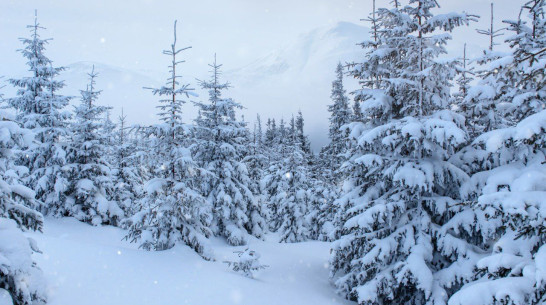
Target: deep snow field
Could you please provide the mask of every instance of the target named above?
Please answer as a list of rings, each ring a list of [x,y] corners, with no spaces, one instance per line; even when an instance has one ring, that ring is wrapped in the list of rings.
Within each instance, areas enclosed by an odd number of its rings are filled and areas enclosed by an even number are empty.
[[[109,226],[95,227],[81,223],[71,218],[58,219],[46,218],[43,233],[25,233],[36,240],[42,253],[37,253],[32,256],[43,271],[48,283],[49,305],[180,305],[184,304],[205,305],[245,304],[254,305],[309,305],[354,304],[336,295],[334,289],[328,282],[328,271],[329,243],[315,241],[295,244],[278,244],[275,235],[268,236],[264,242],[253,238],[247,245],[261,255],[260,263],[271,266],[256,273],[255,279],[250,279],[229,269],[224,260],[236,260],[237,255],[233,251],[242,250],[247,247],[231,247],[220,239],[213,240],[216,262],[205,261],[187,247],[180,245],[166,251],[150,252],[140,249],[136,245],[123,240],[125,230]]]

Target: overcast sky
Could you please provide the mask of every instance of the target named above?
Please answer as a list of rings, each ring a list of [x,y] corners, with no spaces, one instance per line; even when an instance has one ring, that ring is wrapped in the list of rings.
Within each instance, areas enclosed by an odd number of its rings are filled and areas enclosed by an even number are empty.
[[[25,72],[24,60],[14,51],[22,46],[17,38],[29,36],[25,26],[33,22],[34,9],[38,10],[39,22],[48,29],[42,32],[42,37],[53,37],[54,41],[48,47],[47,55],[58,65],[66,65],[80,61],[95,61],[139,71],[163,72],[167,62],[160,52],[171,44],[173,20],[178,19],[179,25],[178,29],[180,46],[192,45],[192,49],[184,68],[193,71],[207,71],[206,63],[210,62],[216,52],[227,70],[239,68],[278,48],[288,41],[295,39],[302,33],[342,21],[365,24],[359,20],[370,13],[372,0],[228,0],[200,0],[196,1],[178,0],[0,0],[0,63],[3,75],[17,75]],[[438,0],[444,11],[466,11],[482,16],[481,20],[470,27],[457,30],[450,48],[453,52],[459,52],[463,42],[469,43],[471,53],[477,53],[486,46],[488,41],[475,33],[475,28],[488,28],[490,0]],[[502,19],[515,19],[523,0],[496,0],[496,26],[500,28]],[[377,0],[377,7],[388,5],[391,0]],[[304,113],[312,115],[312,110],[305,109]]]
[[[28,35],[25,26],[33,21],[34,9],[38,9],[39,20],[47,29],[43,36],[55,38],[47,52],[61,65],[84,60],[102,62],[134,69],[156,69],[164,64],[164,58],[158,56],[158,50],[170,44],[173,19],[179,19],[179,39],[181,44],[193,45],[192,63],[198,64],[209,61],[214,52],[220,53],[226,67],[236,67],[244,65],[300,34],[315,28],[341,21],[358,22],[369,14],[372,0],[232,0],[228,1],[212,0],[186,1],[181,0],[1,0],[0,5],[0,34],[2,38],[0,54],[3,58],[12,58],[14,49],[21,47],[16,38]],[[442,10],[468,11],[485,17],[475,27],[487,27],[490,0],[439,0]],[[513,18],[523,0],[495,0],[499,24],[502,19]],[[456,40],[472,40],[479,36],[464,28],[473,35],[454,35]],[[391,0],[377,0],[377,6],[386,5]],[[1,63],[11,66],[10,61]]]

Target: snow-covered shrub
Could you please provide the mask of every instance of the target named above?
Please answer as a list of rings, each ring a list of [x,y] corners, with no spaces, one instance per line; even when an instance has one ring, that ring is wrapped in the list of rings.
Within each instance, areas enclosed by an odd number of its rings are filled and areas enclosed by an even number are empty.
[[[248,248],[242,251],[234,251],[238,256],[238,261],[223,261],[234,271],[240,273],[249,278],[254,278],[254,273],[259,270],[269,267],[268,265],[263,265],[259,262],[260,254]]]

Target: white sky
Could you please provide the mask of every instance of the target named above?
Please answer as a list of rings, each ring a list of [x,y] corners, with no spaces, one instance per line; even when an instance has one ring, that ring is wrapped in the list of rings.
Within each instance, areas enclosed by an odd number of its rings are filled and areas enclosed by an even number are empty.
[[[226,70],[242,67],[304,33],[316,28],[342,21],[365,24],[359,21],[370,13],[372,0],[223,0],[91,0],[0,0],[0,55],[1,75],[13,76],[23,74],[26,68],[20,55],[14,51],[22,46],[17,38],[29,36],[25,26],[33,22],[34,9],[38,9],[39,22],[48,29],[42,32],[42,37],[53,37],[54,41],[48,46],[47,54],[58,65],[65,65],[80,61],[95,61],[139,71],[149,71],[154,74],[164,73],[167,60],[160,52],[171,44],[173,19],[178,19],[179,46],[193,46],[188,54],[187,63],[183,69],[188,69],[195,76],[208,70],[206,63],[210,62],[215,51]],[[466,11],[482,16],[480,23],[456,31],[450,49],[458,53],[463,43],[468,41],[471,53],[476,53],[487,46],[487,39],[476,34],[474,28],[488,28],[490,0],[438,0],[444,11]],[[515,19],[523,0],[495,0],[496,16],[496,26],[500,28],[502,19]],[[377,7],[388,5],[391,0],[377,0]],[[302,109],[306,116],[313,116],[313,109]],[[329,80],[324,86],[330,86]],[[325,99],[325,107],[329,100]]]
[[[161,69],[165,62],[159,51],[171,44],[173,19],[179,19],[179,46],[191,45],[193,55],[188,64],[201,64],[209,62],[215,51],[219,54],[226,67],[235,67],[244,65],[302,33],[319,26],[343,20],[358,21],[366,7],[362,1],[356,4],[352,1],[328,0],[297,1],[283,0],[268,1],[242,0],[219,1],[207,0],[192,1],[174,0],[95,0],[91,1],[65,0],[1,0],[0,5],[0,33],[3,37],[1,55],[10,55],[19,45],[17,37],[27,36],[25,26],[33,21],[34,8],[38,9],[40,23],[47,27],[46,36],[55,38],[47,53],[61,65],[83,60],[102,62],[134,69]],[[63,54],[60,59],[56,54]]]

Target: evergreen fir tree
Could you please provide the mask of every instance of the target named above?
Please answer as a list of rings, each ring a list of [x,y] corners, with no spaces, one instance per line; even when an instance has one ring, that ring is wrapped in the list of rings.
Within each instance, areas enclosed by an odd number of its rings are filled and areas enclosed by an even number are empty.
[[[100,143],[105,146],[106,150],[106,158],[107,162],[111,165],[115,163],[115,154],[117,142],[116,141],[116,125],[111,119],[111,113],[112,107],[107,107],[105,113],[101,127],[101,132],[103,135],[103,143]]]
[[[283,168],[283,165],[290,149],[289,143],[292,139],[286,137],[286,129],[284,119],[281,119],[277,128],[275,119],[269,119],[266,133],[266,150],[269,165],[266,169],[261,180],[268,207],[269,215],[268,221],[269,225],[269,230],[274,232],[278,231],[282,222],[282,216],[276,199],[273,198],[287,188],[287,180],[283,178],[286,173]]]
[[[444,48],[450,36],[447,32],[470,21],[473,16],[455,13],[434,16],[432,11],[439,6],[435,0],[410,0],[409,5],[377,10],[377,24],[379,28],[377,40],[363,43],[368,49],[365,62],[355,66],[353,73],[360,78],[364,88],[356,93],[356,100],[361,101],[364,121],[352,124],[351,135],[358,143],[343,168],[349,176],[344,183],[343,192],[337,203],[342,214],[341,238],[334,243],[331,264],[332,277],[339,291],[360,304],[444,304],[473,268],[473,261],[476,257],[472,247],[450,232],[440,229],[449,219],[458,199],[458,186],[467,179],[466,174],[447,160],[467,141],[463,118],[445,109],[451,99],[449,92],[450,82],[455,76],[454,63],[439,62],[438,56],[446,52]]]
[[[275,171],[270,179],[269,185],[270,203],[275,207],[276,217],[276,225],[281,235],[280,242],[298,242],[308,240],[311,234],[309,230],[310,225],[306,218],[310,204],[311,199],[308,190],[310,189],[308,180],[309,176],[305,162],[304,154],[300,147],[299,142],[292,145],[283,145],[283,160],[275,167]]]
[[[25,237],[20,230],[42,230],[43,222],[42,215],[30,207],[34,205],[35,192],[24,186],[20,178],[27,170],[24,166],[14,166],[14,159],[18,150],[23,149],[32,143],[34,135],[27,129],[20,127],[6,111],[0,110],[0,174],[0,298],[5,302],[16,305],[28,305],[46,302],[46,294],[43,288],[43,274],[31,257],[32,252],[39,252],[34,241]]]
[[[162,52],[172,58],[169,68],[170,75],[165,86],[152,90],[154,94],[161,96],[158,115],[162,123],[149,127],[145,132],[148,138],[149,148],[154,147],[147,162],[153,161],[156,167],[152,169],[153,178],[148,181],[145,186],[145,196],[141,201],[140,211],[126,221],[126,225],[131,228],[126,238],[134,242],[139,242],[142,247],[147,250],[163,250],[171,248],[178,242],[186,244],[207,260],[213,259],[213,255],[207,239],[211,234],[209,227],[211,222],[211,206],[208,202],[200,193],[200,184],[206,173],[193,160],[190,149],[190,141],[188,137],[189,129],[182,121],[182,105],[187,102],[181,98],[194,94],[189,84],[180,84],[180,76],[177,71],[178,65],[182,62],[177,59],[177,55],[190,47],[177,49],[176,20],[174,27],[174,39],[170,49]]]
[[[31,37],[21,39],[25,47],[19,51],[27,60],[27,64],[32,75],[18,79],[10,79],[9,82],[18,89],[16,97],[8,99],[8,104],[17,111],[16,120],[24,127],[33,131],[37,141],[28,147],[20,156],[18,164],[28,167],[29,175],[23,179],[26,185],[36,191],[36,198],[40,205],[40,209],[45,213],[53,215],[59,215],[63,213],[65,202],[64,190],[68,184],[61,168],[66,164],[66,141],[69,136],[68,125],[70,114],[63,110],[69,103],[70,97],[59,95],[58,91],[64,87],[64,83],[56,79],[59,73],[65,69],[61,67],[53,67],[51,60],[44,55],[45,47],[51,39],[40,39],[39,30],[43,29],[35,18],[34,25],[27,26],[31,31]]]
[[[474,60],[479,66],[475,74],[479,77],[479,81],[477,85],[469,88],[464,97],[460,102],[460,108],[465,115],[467,120],[467,125],[472,138],[483,133],[499,128],[507,127],[509,123],[506,117],[510,104],[498,98],[499,94],[504,91],[511,90],[502,79],[504,78],[503,74],[497,73],[500,65],[506,60],[510,53],[501,52],[494,50],[494,46],[499,45],[493,41],[497,37],[503,35],[503,29],[494,29],[494,18],[493,3],[491,3],[491,24],[489,29],[485,30],[476,30],[481,34],[488,36],[489,40],[488,50],[484,50],[483,55]]]
[[[523,21],[521,17],[516,21],[507,21],[508,29],[513,34],[506,41],[513,50],[513,55],[510,62],[498,65],[500,75],[505,75],[500,80],[512,85],[509,90],[500,93],[500,99],[505,102],[510,104],[507,114],[510,126],[533,114],[543,111],[546,107],[546,73],[541,64],[546,58],[546,4],[544,0],[533,0],[525,3],[522,8],[522,13],[528,13],[529,22]]]
[[[336,185],[328,181],[324,181],[317,179],[310,179],[311,186],[308,190],[310,201],[306,218],[309,225],[310,239],[324,241],[333,241],[339,238],[336,226],[335,218],[338,213],[337,206],[333,204],[334,202],[339,196]]]
[[[209,103],[196,103],[200,110],[201,117],[196,121],[199,132],[199,138],[195,146],[195,156],[201,166],[212,174],[212,178],[205,182],[202,190],[204,195],[213,207],[213,231],[216,235],[225,237],[231,245],[241,245],[246,243],[247,229],[252,225],[248,216],[249,208],[255,204],[255,199],[250,189],[251,182],[248,176],[248,169],[242,161],[245,151],[244,142],[247,131],[245,125],[236,120],[235,111],[243,106],[229,98],[222,98],[222,91],[228,88],[229,84],[220,82],[220,65],[215,61],[212,65],[212,78],[208,81],[201,81],[201,87],[209,92]]]
[[[112,164],[113,174],[115,181],[113,196],[113,200],[118,203],[120,207],[124,210],[125,215],[132,216],[136,211],[137,203],[143,198],[144,192],[143,187],[145,178],[139,166],[142,162],[138,154],[144,152],[139,150],[135,141],[131,139],[131,135],[135,132],[127,125],[126,118],[122,111],[119,120],[118,129],[113,133],[112,160]]]
[[[474,79],[473,74],[474,76],[473,68],[469,64],[469,60],[467,56],[466,48],[467,44],[465,42],[463,52],[463,56],[460,60],[460,65],[457,67],[459,71],[458,70],[459,77],[455,80],[459,88],[458,92],[454,94],[455,104],[456,106],[460,106],[462,102],[467,98],[472,83]],[[464,111],[464,109],[460,109]]]
[[[546,214],[542,207],[546,193],[545,181],[546,177],[546,166],[544,162],[546,154],[546,109],[524,119],[515,126],[491,131],[480,136],[465,150],[458,156],[461,162],[465,162],[469,172],[474,172],[470,180],[460,188],[464,204],[443,230],[456,232],[479,250],[480,255],[474,264],[475,268],[471,274],[472,282],[462,287],[450,300],[449,305],[542,304],[546,299],[546,270],[541,267],[546,258],[545,220]],[[502,143],[492,140],[503,138]]]
[[[275,140],[277,136],[277,129],[275,119],[268,119],[266,126],[266,130],[264,138],[264,143],[266,147],[270,149],[274,147]]]
[[[512,110],[506,115],[508,127],[496,129],[480,135],[466,148],[453,159],[472,175],[470,180],[461,187],[461,195],[467,204],[459,215],[453,218],[448,229],[457,230],[484,253],[477,262],[472,282],[466,285],[450,299],[450,304],[456,305],[469,304],[543,304],[546,300],[546,270],[541,267],[546,258],[545,231],[544,222],[546,215],[541,207],[546,191],[543,181],[546,177],[546,168],[544,162],[546,154],[546,111],[544,107],[544,70],[540,62],[544,61],[546,19],[544,13],[545,1],[532,1],[525,2],[521,11],[528,14],[529,24],[521,20],[507,22],[513,35],[506,40],[512,48],[512,54],[505,57],[510,60],[496,67],[497,71],[484,77],[495,75],[496,86],[507,89],[496,93],[494,99],[510,105]]]
[[[281,234],[280,242],[297,242],[304,241],[312,237],[310,220],[314,219],[310,209],[312,202],[312,192],[311,179],[306,158],[301,145],[298,141],[300,137],[296,119],[292,117],[287,128],[283,119],[280,123],[275,150],[271,152],[274,160],[266,171],[262,180],[270,212],[270,229]]]
[[[67,154],[68,163],[65,167],[68,174],[67,202],[63,215],[73,216],[77,219],[94,225],[107,224],[117,225],[120,220],[124,218],[124,214],[116,202],[110,200],[112,195],[114,181],[112,175],[110,166],[106,160],[107,156],[103,131],[103,118],[107,107],[97,105],[96,102],[101,91],[95,89],[97,74],[93,68],[89,76],[89,83],[86,90],[81,90],[81,103],[75,109],[75,120],[72,126],[73,135],[70,148]]]
[[[254,127],[254,131],[252,137],[252,142],[248,143],[249,149],[248,153],[243,160],[248,170],[248,175],[251,181],[250,189],[254,195],[255,200],[248,210],[248,214],[249,222],[246,229],[254,236],[261,238],[268,229],[266,219],[268,216],[266,196],[265,196],[261,181],[268,163],[268,161],[263,143],[263,137],[261,125],[261,120],[259,115],[257,115],[257,119]]]
[[[361,103],[360,100],[356,99],[355,99],[353,103],[352,110],[353,115],[352,116],[352,121],[356,122],[360,122],[363,121],[362,109],[360,103]]]
[[[296,135],[295,135],[297,143],[299,143],[301,149],[306,156],[310,159],[312,156],[311,148],[309,139],[307,135],[305,134],[304,129],[304,121],[303,116],[301,111],[298,111],[298,114],[295,120],[295,131]],[[309,162],[312,160],[306,160]]]
[[[333,173],[337,171],[343,162],[343,155],[347,149],[347,140],[348,136],[347,129],[342,130],[342,127],[350,123],[352,118],[352,113],[349,106],[349,102],[343,84],[343,66],[339,62],[336,69],[336,80],[332,82],[331,98],[334,103],[328,106],[328,110],[330,113],[330,118],[329,135],[330,143],[322,149],[321,154],[322,166],[331,172],[333,176],[339,178],[339,174],[333,175]]]

